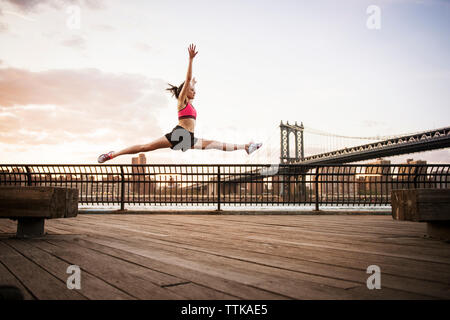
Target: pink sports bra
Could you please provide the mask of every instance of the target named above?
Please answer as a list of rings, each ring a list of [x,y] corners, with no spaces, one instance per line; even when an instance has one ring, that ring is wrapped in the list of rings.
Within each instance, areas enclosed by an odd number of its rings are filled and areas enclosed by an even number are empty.
[[[194,107],[189,103],[184,107],[184,108],[179,111],[178,112],[178,119],[191,118],[196,119],[197,113]]]

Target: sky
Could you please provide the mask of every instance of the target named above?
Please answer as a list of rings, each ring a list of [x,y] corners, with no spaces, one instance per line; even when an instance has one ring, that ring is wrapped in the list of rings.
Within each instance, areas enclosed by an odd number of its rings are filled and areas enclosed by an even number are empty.
[[[101,153],[149,142],[166,134],[177,124],[176,101],[165,89],[168,83],[180,84],[186,76],[189,44],[195,43],[199,52],[193,63],[193,75],[197,78],[195,105],[198,113],[195,133],[197,137],[235,143],[263,142],[263,147],[250,157],[243,151],[230,152],[190,150],[184,153],[167,149],[146,153],[148,163],[226,163],[277,162],[279,155],[280,121],[303,122],[306,127],[339,135],[356,136],[383,136],[409,133],[450,126],[450,1],[442,0],[369,0],[264,1],[248,0],[230,1],[76,0],[0,0],[0,163],[67,163],[94,164]],[[393,162],[400,162],[407,158],[423,159],[433,163],[450,163],[450,149],[393,157]],[[306,153],[321,149],[324,140],[311,138],[305,143]],[[115,158],[111,163],[131,163],[131,155]]]

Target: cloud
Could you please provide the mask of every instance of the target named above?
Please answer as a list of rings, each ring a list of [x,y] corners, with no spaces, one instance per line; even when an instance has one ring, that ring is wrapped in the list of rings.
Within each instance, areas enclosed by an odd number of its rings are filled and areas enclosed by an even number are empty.
[[[105,9],[106,7],[106,6],[102,0],[85,0],[84,2],[87,7],[91,9],[96,10]]]
[[[8,29],[8,25],[4,23],[1,23],[0,21],[0,33],[6,32]]]
[[[10,11],[8,10],[9,11],[4,11],[5,14],[12,15],[16,17],[20,18],[27,21],[35,22],[36,20],[34,19],[19,13]]]
[[[111,32],[116,30],[116,28],[110,25],[104,24],[100,24],[92,26],[92,29],[103,32]]]
[[[44,6],[49,6],[56,9],[60,9],[64,6],[71,5],[77,5],[89,8],[95,10],[104,9],[106,4],[101,0],[5,0],[12,4],[19,9],[24,12],[34,12],[39,11],[40,8]]]
[[[6,2],[8,2],[14,5],[23,11],[29,11],[30,9],[35,7],[39,5],[40,2],[46,2],[48,1],[30,0],[6,0]]]
[[[87,144],[106,144],[121,141],[125,144],[146,142],[163,134],[157,123],[159,113],[168,109],[168,97],[164,90],[166,83],[160,79],[151,79],[135,74],[116,74],[103,72],[96,69],[64,70],[52,70],[37,72],[14,68],[2,68],[0,72],[0,143],[21,145],[52,144],[61,144],[83,141]]]
[[[86,41],[84,37],[79,35],[73,35],[72,37],[64,40],[60,42],[62,45],[68,47],[82,50],[85,49],[86,45]]]
[[[77,5],[83,8],[87,8],[92,10],[96,10],[105,9],[106,7],[103,0],[5,0],[14,6],[20,12],[4,11],[0,10],[0,16],[6,13],[7,14],[15,16],[25,20],[34,22],[36,20],[25,15],[20,13],[35,13],[40,11],[45,6],[60,10],[68,6],[73,5]],[[8,25],[0,22],[0,33],[4,32],[8,30]]]

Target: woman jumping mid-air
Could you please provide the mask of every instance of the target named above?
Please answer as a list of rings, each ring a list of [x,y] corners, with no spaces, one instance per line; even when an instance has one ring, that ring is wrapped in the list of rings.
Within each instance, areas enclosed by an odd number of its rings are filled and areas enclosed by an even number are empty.
[[[194,132],[196,121],[197,112],[191,103],[195,96],[195,78],[192,78],[192,63],[194,58],[197,54],[195,45],[191,44],[188,49],[189,55],[189,64],[186,79],[179,87],[169,84],[171,87],[167,89],[178,99],[178,125],[169,133],[147,144],[137,145],[124,149],[118,152],[111,152],[98,156],[98,162],[103,163],[124,154],[133,154],[151,151],[164,148],[170,148],[174,150],[179,150],[186,151],[189,149],[214,149],[226,151],[245,150],[249,155],[261,147],[262,143],[234,144],[228,144],[212,140],[198,139],[194,137]]]

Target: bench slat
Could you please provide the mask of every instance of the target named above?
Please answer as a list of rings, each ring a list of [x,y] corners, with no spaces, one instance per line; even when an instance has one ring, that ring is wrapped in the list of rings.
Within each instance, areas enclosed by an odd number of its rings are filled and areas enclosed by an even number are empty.
[[[402,220],[423,222],[442,221],[450,221],[450,189],[410,189],[408,190],[392,190],[391,198],[392,210],[392,215],[395,220]]]
[[[48,187],[0,186],[0,218],[23,218],[28,217],[45,218],[49,219],[54,218],[75,217],[78,212],[78,190],[59,187]]]

